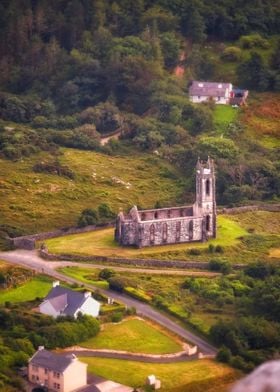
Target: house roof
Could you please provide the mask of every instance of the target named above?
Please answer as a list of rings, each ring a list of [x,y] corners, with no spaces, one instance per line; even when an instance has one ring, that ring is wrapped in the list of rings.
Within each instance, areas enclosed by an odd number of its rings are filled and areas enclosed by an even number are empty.
[[[58,285],[58,286],[52,288],[51,290],[45,298],[44,302],[49,301],[50,303],[57,312],[60,312],[66,315],[74,316],[75,312],[81,307],[88,297],[83,294],[85,293],[75,291]],[[91,297],[90,297],[92,301],[98,302]]]
[[[226,95],[226,91],[232,89],[232,85],[229,83],[207,82],[201,81],[193,81],[191,87],[190,85],[189,94],[192,96],[201,96],[218,97],[222,97]]]
[[[44,349],[39,349],[33,356],[28,363],[54,371],[61,373],[70,365],[73,360],[77,358],[72,355],[73,354],[65,355],[60,355],[49,351]]]

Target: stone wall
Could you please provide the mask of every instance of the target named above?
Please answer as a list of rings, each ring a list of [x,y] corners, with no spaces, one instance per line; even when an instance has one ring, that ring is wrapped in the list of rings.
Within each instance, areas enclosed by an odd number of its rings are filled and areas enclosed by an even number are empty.
[[[35,249],[36,241],[40,241],[61,236],[73,234],[78,234],[92,231],[97,230],[101,228],[108,227],[113,227],[114,223],[112,222],[105,225],[99,226],[92,225],[80,228],[76,227],[65,228],[52,231],[46,232],[30,235],[17,237],[9,239],[12,246],[18,248],[30,250]]]
[[[280,204],[265,204],[261,205],[252,205],[244,206],[229,208],[220,208],[217,210],[218,214],[236,214],[244,212],[257,211],[259,211],[280,212]]]
[[[164,268],[195,269],[205,270],[209,269],[209,262],[182,261],[184,260],[169,260],[147,259],[135,259],[115,258],[103,256],[82,256],[70,254],[54,254],[50,253],[45,249],[40,249],[39,253],[41,257],[47,260],[53,261],[60,260],[64,260],[76,262],[102,262],[106,263],[127,265],[139,267],[152,267],[156,268],[160,267]],[[242,264],[233,264],[232,267],[234,269],[241,269],[245,266]]]

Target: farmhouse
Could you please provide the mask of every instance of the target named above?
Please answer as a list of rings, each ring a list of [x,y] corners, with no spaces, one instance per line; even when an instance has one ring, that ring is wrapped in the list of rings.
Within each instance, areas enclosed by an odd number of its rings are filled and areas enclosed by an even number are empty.
[[[190,100],[195,103],[199,103],[209,101],[210,99],[214,100],[216,104],[230,104],[230,99],[232,95],[232,91],[233,87],[231,83],[203,82],[205,81],[193,81],[190,87],[189,92]]]
[[[72,392],[87,385],[87,364],[80,362],[74,354],[64,355],[56,354],[44,349],[41,345],[38,350],[29,361],[28,366],[28,379],[30,382],[38,385],[47,387],[49,391]]]
[[[208,102],[206,101],[213,100],[217,104],[227,104],[240,106],[245,104],[248,94],[248,90],[244,90],[237,88],[233,88],[232,83],[213,82],[197,81],[193,81],[189,89],[189,96],[191,101],[195,103]]]
[[[60,286],[58,281],[53,282],[53,287],[39,307],[41,313],[53,316],[53,317],[70,315],[76,318],[79,312],[80,313],[96,317],[99,315],[100,303],[93,298],[92,297],[90,292],[79,292]]]
[[[207,162],[202,162],[199,158],[196,167],[196,200],[194,204],[189,206],[176,207],[146,210],[138,210],[135,205],[128,214],[120,212],[117,218],[115,232],[115,239],[122,245],[134,245],[140,248],[147,246],[170,244],[198,241],[205,241],[209,238],[216,236],[216,211],[215,188],[215,172],[213,160],[208,157]]]

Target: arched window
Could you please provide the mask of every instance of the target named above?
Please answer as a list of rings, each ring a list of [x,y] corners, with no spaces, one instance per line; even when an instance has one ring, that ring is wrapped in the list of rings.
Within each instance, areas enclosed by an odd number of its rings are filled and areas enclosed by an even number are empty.
[[[210,217],[208,214],[206,217],[206,231],[210,231]]]
[[[189,240],[192,240],[193,238],[193,221],[192,219],[189,223]]]
[[[156,211],[154,215],[154,218],[157,219],[158,219],[158,212]]]
[[[208,179],[207,178],[205,186],[206,194],[206,195],[210,195],[210,180]]]
[[[155,227],[153,223],[150,227],[150,242],[153,243],[154,243],[155,239]]]
[[[180,241],[181,231],[181,222],[176,222],[176,240],[177,242]]]
[[[143,213],[141,215],[141,220],[145,221],[144,220],[146,219],[146,215],[147,214]]]
[[[163,242],[166,242],[167,241],[168,233],[168,227],[166,223],[164,223],[163,226]]]
[[[167,218],[171,218],[171,211],[169,209],[167,212]]]

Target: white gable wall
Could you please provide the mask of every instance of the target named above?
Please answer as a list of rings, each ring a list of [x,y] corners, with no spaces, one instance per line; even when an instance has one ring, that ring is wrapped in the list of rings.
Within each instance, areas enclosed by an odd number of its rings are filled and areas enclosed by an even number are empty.
[[[82,305],[75,313],[74,317],[77,317],[78,313],[81,312],[83,314],[89,315],[95,317],[97,317],[99,314],[100,307],[100,303],[94,299],[91,296],[87,298]]]
[[[60,312],[56,311],[49,301],[50,300],[46,300],[41,304],[39,306],[40,312],[47,315],[53,316],[55,318],[60,315]]]

